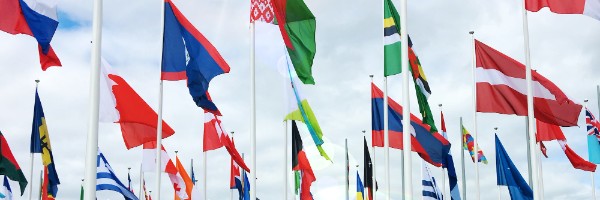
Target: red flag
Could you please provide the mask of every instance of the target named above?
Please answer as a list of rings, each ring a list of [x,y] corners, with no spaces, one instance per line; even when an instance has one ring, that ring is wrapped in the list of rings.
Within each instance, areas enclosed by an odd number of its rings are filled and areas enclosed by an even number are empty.
[[[149,142],[156,141],[156,137],[158,116],[154,110],[146,103],[124,79],[112,70],[107,62],[103,59],[102,67],[103,79],[101,79],[100,116],[100,121],[119,123],[121,127],[122,136],[128,150],[129,149],[142,145]],[[167,138],[175,133],[173,129],[163,120],[162,124],[163,138]]]
[[[592,163],[585,160],[575,153],[566,143],[566,139],[560,127],[559,126],[546,123],[536,120],[537,127],[537,131],[536,136],[537,140],[541,143],[540,148],[545,148],[541,142],[542,141],[548,141],[557,140],[561,146],[567,157],[573,166],[574,168],[583,170],[588,171],[594,172],[596,168],[596,165]],[[546,151],[542,149],[542,153]],[[547,157],[545,153],[543,154]]]
[[[542,153],[544,156],[544,157],[548,158],[547,153],[547,149],[543,143],[543,142],[540,141],[539,144],[540,142],[540,149]]]
[[[248,172],[250,172],[250,170],[245,163],[243,159],[237,150],[231,139],[228,134],[223,127],[220,120],[218,116],[213,113],[205,111],[205,126],[204,128],[205,138],[209,138],[204,142],[207,146],[204,147],[204,151],[212,150],[217,149],[224,146],[235,162],[243,169]],[[217,135],[219,140],[217,142],[217,138],[214,136]]]
[[[551,12],[559,14],[582,14],[600,20],[600,1],[596,0],[525,0],[526,5],[526,9],[532,12],[537,12],[543,8],[548,7]]]
[[[527,116],[526,69],[524,65],[477,40],[475,42],[476,57],[477,95],[477,111],[487,113],[512,114],[520,116]],[[541,121],[552,124],[562,126],[576,126],[577,122],[582,106],[572,101],[553,83],[535,71],[532,71],[532,77],[534,96],[534,106],[535,118]]]
[[[310,188],[312,184],[316,179],[311,166],[309,162],[303,149],[302,139],[301,138],[295,121],[292,121],[292,170],[296,171],[300,171],[301,175],[301,185],[300,200],[313,200],[312,195],[310,191]]]
[[[536,138],[537,142],[546,141],[558,140],[562,141],[566,141],[566,139],[560,127],[555,125],[550,124],[537,120],[536,121],[536,127],[537,131],[536,134]]]
[[[584,170],[584,171],[595,172],[597,166],[593,163],[587,161],[574,152],[566,143],[565,141],[559,141],[560,144],[563,149],[564,150],[567,157],[573,166],[574,168]]]

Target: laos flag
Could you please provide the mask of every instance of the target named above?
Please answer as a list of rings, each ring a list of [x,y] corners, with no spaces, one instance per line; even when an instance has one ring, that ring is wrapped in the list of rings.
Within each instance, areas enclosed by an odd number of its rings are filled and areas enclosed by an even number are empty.
[[[50,44],[58,25],[56,4],[57,0],[0,0],[0,30],[14,35],[17,34],[24,34],[32,36],[37,40],[41,66],[43,71],[52,66],[61,66],[60,61],[56,55]]]
[[[165,80],[174,81],[187,79],[187,85],[193,99],[197,106],[201,107],[207,111],[220,115],[216,106],[212,101],[208,93],[209,82],[218,75],[229,72],[230,68],[214,46],[193,26],[170,0],[165,0],[164,27],[161,80]]]

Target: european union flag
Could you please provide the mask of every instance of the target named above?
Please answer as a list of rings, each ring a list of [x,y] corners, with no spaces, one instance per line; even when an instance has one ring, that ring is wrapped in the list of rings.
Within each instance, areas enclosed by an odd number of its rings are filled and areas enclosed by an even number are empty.
[[[43,109],[38,93],[37,88],[36,90],[35,97],[34,114],[32,126],[31,143],[30,149],[31,153],[41,153],[42,157],[43,165],[48,167],[48,175],[49,183],[48,194],[56,197],[57,190],[57,186],[60,182],[56,171],[53,158],[47,126]]]
[[[495,136],[496,148],[496,163],[497,181],[497,185],[504,185],[508,187],[511,199],[516,200],[533,200],[533,192],[516,167],[508,155],[497,135]]]

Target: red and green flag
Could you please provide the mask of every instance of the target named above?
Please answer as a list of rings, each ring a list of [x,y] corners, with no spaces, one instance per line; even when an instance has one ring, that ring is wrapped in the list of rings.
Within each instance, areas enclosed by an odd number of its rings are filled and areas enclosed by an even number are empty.
[[[312,200],[312,195],[310,191],[310,188],[313,182],[317,180],[312,170],[312,168],[303,149],[302,140],[295,121],[292,121],[292,170],[296,172],[295,175],[296,190],[297,194],[300,189],[300,200]]]
[[[19,183],[21,194],[22,196],[28,183],[24,175],[22,170],[15,159],[9,146],[2,132],[0,132],[0,175],[5,175],[10,179]]]

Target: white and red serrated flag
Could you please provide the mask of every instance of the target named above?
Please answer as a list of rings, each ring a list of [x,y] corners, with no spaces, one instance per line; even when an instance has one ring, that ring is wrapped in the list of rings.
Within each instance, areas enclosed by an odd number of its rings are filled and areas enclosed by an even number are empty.
[[[537,131],[536,136],[538,142],[556,140],[560,144],[562,149],[574,168],[586,171],[594,172],[596,169],[596,165],[586,160],[581,157],[573,150],[567,145],[565,136],[560,127],[556,125],[543,122],[539,120],[536,120]]]
[[[120,124],[122,134],[125,146],[129,149],[142,145],[149,142],[156,141],[156,135],[158,116],[156,112],[143,100],[127,82],[112,69],[106,60],[102,59],[101,75],[100,82],[100,93],[99,120],[103,122],[114,123]],[[174,130],[163,120],[163,138],[166,138],[174,134]]]
[[[161,171],[167,173],[173,185],[176,194],[179,198],[184,199],[188,198],[186,191],[186,186],[184,181],[178,170],[165,149],[163,145],[161,148]],[[156,164],[156,142],[148,142],[143,145],[142,172],[154,172]]]
[[[476,40],[475,42],[476,60],[476,70],[477,112],[507,114],[512,114],[520,116],[527,116],[527,95],[526,66],[481,42]],[[582,106],[574,102],[552,82],[535,71],[532,71],[532,78],[534,101],[534,110],[535,118],[544,122],[560,126],[576,126]]]
[[[205,111],[205,115],[204,136],[205,139],[204,144],[205,144],[204,149],[205,152],[211,150],[217,149],[224,146],[234,161],[243,169],[248,172],[250,172],[250,170],[245,163],[243,159],[237,150],[230,137],[223,127],[219,118],[219,117],[212,113]],[[217,135],[218,137],[218,143],[217,140]]]

